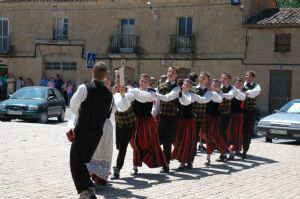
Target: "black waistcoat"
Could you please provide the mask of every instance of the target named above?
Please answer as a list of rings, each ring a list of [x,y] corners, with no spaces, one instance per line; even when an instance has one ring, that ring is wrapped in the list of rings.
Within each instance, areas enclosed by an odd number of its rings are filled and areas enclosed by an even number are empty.
[[[99,81],[93,81],[93,82],[86,84],[87,90],[88,91],[86,100],[82,102],[79,111],[79,116],[77,124],[74,130],[76,132],[82,133],[101,134],[103,133],[103,126],[106,119],[110,117],[110,112],[112,100],[112,95],[108,88],[103,85],[103,82]]]

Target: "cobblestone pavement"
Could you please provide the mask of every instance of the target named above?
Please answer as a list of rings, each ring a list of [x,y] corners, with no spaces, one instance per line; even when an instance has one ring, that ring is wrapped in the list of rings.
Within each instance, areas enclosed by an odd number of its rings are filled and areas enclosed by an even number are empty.
[[[178,162],[174,161],[171,164],[171,174],[159,174],[159,169],[150,169],[145,166],[139,169],[139,175],[134,178],[128,175],[132,165],[132,150],[129,148],[124,167],[121,172],[122,179],[110,182],[106,188],[97,188],[97,198],[104,198],[228,198],[300,198],[300,151],[299,142],[285,142],[265,143],[262,138],[253,140],[249,154],[249,159],[245,160],[237,159],[233,162],[223,163],[218,163],[213,160],[218,157],[218,153],[212,156],[212,166],[207,168],[203,164],[205,160],[205,155],[199,153],[195,160],[194,169],[181,172],[174,171],[178,166]],[[0,122],[0,194],[0,198],[52,198],[78,198],[69,170],[69,154],[70,144],[65,137],[66,123],[60,124],[52,121],[46,125],[13,121],[11,122]],[[113,163],[115,163],[116,151],[114,151]]]

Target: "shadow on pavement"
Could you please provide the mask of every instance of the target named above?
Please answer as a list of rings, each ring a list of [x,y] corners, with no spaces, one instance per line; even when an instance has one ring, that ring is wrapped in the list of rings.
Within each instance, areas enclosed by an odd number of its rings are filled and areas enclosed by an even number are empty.
[[[279,144],[290,145],[294,145],[299,146],[300,144],[300,140],[297,141],[293,140],[276,140],[275,142],[274,140],[272,144]]]
[[[262,165],[275,163],[278,162],[267,158],[250,155],[248,155],[248,159],[243,160],[239,158],[233,161],[229,161],[225,163],[214,164],[213,160],[211,166],[207,167],[196,168],[190,169],[186,169],[182,171],[170,170],[170,173],[166,174],[158,174],[140,173],[135,177],[131,177],[123,178],[114,181],[110,181],[111,184],[125,185],[130,186],[125,189],[117,189],[111,185],[105,189],[105,192],[101,191],[97,192],[105,198],[113,197],[114,198],[139,198],[143,199],[147,197],[132,194],[131,190],[142,190],[159,184],[166,183],[171,183],[172,181],[191,180],[195,180],[211,176],[218,175],[230,175],[233,173],[245,170],[254,168]],[[171,181],[168,176],[174,177]],[[111,194],[114,193],[114,195]]]
[[[122,178],[118,180],[110,181],[110,185],[104,189],[99,190],[98,189],[96,193],[104,197],[105,198],[136,198],[143,199],[148,197],[142,196],[140,196],[132,193],[130,190],[142,190],[153,186],[154,185],[158,185],[158,184],[170,182],[168,179],[167,175],[161,174],[160,174],[139,173],[136,177],[132,177]],[[114,188],[116,187],[111,186],[111,184],[127,185],[131,185],[131,187],[124,189]]]
[[[181,175],[181,180],[200,178],[202,178],[215,175],[225,174],[226,175],[241,171],[248,169],[251,169],[262,165],[275,163],[278,162],[267,158],[250,155],[248,155],[248,159],[242,160],[244,159],[236,159],[233,161],[228,161],[225,163],[218,164],[214,164],[214,160],[209,167],[196,168],[189,170],[185,170],[182,172],[178,172],[174,174],[169,174],[177,177]],[[189,175],[184,175],[187,174],[192,174],[197,175],[192,177]]]

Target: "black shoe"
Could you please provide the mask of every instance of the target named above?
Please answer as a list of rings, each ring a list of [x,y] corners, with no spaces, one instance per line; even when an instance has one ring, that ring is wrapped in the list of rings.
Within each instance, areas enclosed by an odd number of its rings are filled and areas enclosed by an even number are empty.
[[[180,164],[180,166],[175,170],[179,171],[183,171],[185,169],[185,165],[184,164]]]
[[[114,172],[113,173],[111,177],[111,180],[119,179],[120,177],[120,169],[116,167],[113,167]]]
[[[221,154],[218,159],[215,160],[218,162],[225,162],[227,159],[226,155],[223,155]]]
[[[130,172],[131,177],[132,176],[136,176],[138,172],[138,169],[137,168],[133,168]]]
[[[239,157],[243,156],[242,155],[242,153],[238,151],[239,152],[235,152],[235,155]]]
[[[243,152],[242,157],[242,159],[247,159],[247,155],[246,152]]]
[[[200,152],[206,151],[206,148],[204,146],[200,146],[199,144],[198,149]]]
[[[186,167],[186,169],[193,169],[193,163],[188,163]]]
[[[205,166],[209,166],[210,164],[210,160],[207,159],[204,164]]]
[[[160,171],[160,173],[169,173],[169,167],[165,166],[163,166]]]

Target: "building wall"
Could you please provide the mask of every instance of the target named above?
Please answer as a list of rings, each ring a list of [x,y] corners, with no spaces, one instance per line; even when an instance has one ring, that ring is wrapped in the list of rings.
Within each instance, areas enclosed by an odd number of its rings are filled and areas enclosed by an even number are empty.
[[[291,99],[300,98],[300,89],[298,85],[300,85],[300,80],[298,77],[300,73],[300,28],[281,28],[277,28],[267,29],[258,28],[254,29],[251,28],[247,29],[247,38],[246,55],[244,63],[247,69],[255,70],[257,74],[257,82],[262,86],[262,92],[259,101],[259,105],[261,108],[261,112],[264,114],[269,112],[269,98],[270,78],[270,74],[271,70],[291,70],[292,72]],[[279,33],[291,33],[291,51],[285,53],[275,52],[275,35]]]
[[[246,63],[255,63],[274,64],[278,65],[283,64],[281,65],[288,64],[300,64],[300,55],[299,57],[300,50],[300,28],[273,28],[271,29],[247,29],[247,35],[248,45],[246,46],[247,56],[245,60]],[[284,53],[275,52],[275,35],[283,33],[291,33],[291,51]]]
[[[180,68],[189,69],[198,73],[203,70],[210,72],[213,78],[218,78],[222,72],[230,72],[233,77],[243,76],[247,70],[255,70],[257,74],[257,81],[262,87],[263,91],[257,102],[263,113],[268,113],[269,82],[270,70],[282,69],[293,70],[292,98],[300,98],[297,78],[300,72],[297,66],[299,62],[299,32],[297,28],[275,29],[255,29],[243,28],[243,21],[267,8],[276,8],[275,0],[260,1],[256,0],[242,0],[243,7],[231,5],[229,0],[152,0],[154,9],[150,9],[143,0],[103,0],[97,1],[52,2],[45,1],[0,3],[0,17],[9,18],[11,42],[14,50],[8,55],[0,55],[9,66],[9,71],[15,74],[15,76],[31,77],[36,85],[44,72],[49,77],[59,73],[64,78],[69,78],[78,84],[91,80],[91,70],[85,67],[85,52],[96,52],[97,61],[105,61],[109,66],[111,70],[123,66],[127,67],[128,77],[132,77],[136,80],[141,73],[147,73],[157,78],[161,75],[166,73],[168,66],[174,65]],[[136,18],[136,32],[140,36],[139,54],[110,54],[108,51],[110,43],[110,36],[120,34],[120,22],[121,18]],[[191,55],[175,55],[170,53],[170,35],[175,34],[178,27],[177,23],[178,17],[193,17],[193,32],[195,36],[195,53]],[[292,53],[279,54],[274,52],[274,32],[292,32]],[[67,17],[69,26],[68,33],[68,40],[64,41],[53,40],[53,30],[56,17]],[[45,71],[44,66],[45,61],[71,61],[77,63],[77,71]]]

